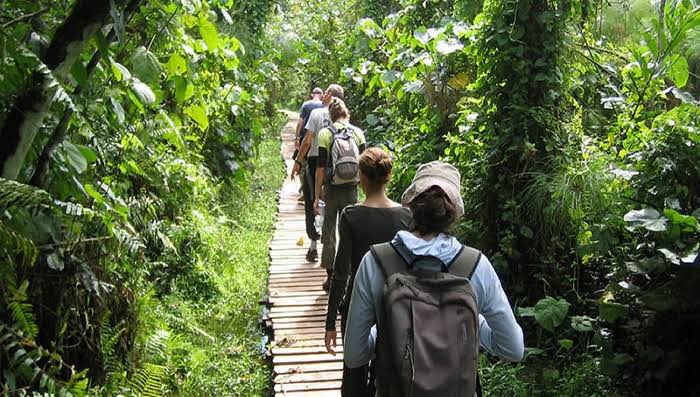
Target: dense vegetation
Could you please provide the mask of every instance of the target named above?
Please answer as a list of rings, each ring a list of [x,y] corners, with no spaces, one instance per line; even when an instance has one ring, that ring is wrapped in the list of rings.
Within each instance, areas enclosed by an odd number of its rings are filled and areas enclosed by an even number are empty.
[[[281,169],[277,155],[278,105],[297,106],[314,85],[343,84],[355,123],[367,130],[369,140],[393,150],[398,168],[390,190],[398,197],[418,164],[441,157],[461,169],[467,213],[456,231],[462,240],[490,254],[525,329],[528,348],[525,362],[511,365],[482,357],[481,373],[488,395],[700,395],[700,379],[694,376],[700,348],[697,338],[700,229],[700,9],[697,0],[603,2],[546,0],[400,0],[344,2],[244,0],[72,0],[0,1],[0,161],[2,168],[0,183],[0,362],[3,394],[144,395],[265,395],[269,373],[258,351],[261,334],[256,325],[257,298],[264,293],[266,252]]]
[[[692,374],[698,358],[690,353],[700,347],[694,335],[699,303],[693,287],[698,281],[700,118],[700,10],[696,1],[633,1],[618,3],[523,0],[487,0],[483,2],[407,0],[381,3],[365,1],[353,9],[315,3],[321,13],[302,13],[280,37],[295,55],[308,61],[296,69],[301,83],[338,81],[346,86],[354,121],[367,129],[369,138],[394,150],[399,168],[391,190],[398,198],[418,164],[440,158],[456,164],[462,171],[467,213],[459,228],[461,239],[486,251],[495,263],[525,327],[528,349],[525,364],[483,363],[481,372],[490,395],[700,395],[700,384]]]

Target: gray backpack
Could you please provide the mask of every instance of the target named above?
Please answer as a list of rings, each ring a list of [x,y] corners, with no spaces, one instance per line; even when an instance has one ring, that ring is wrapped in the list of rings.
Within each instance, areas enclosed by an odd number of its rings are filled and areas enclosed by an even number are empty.
[[[332,123],[328,127],[332,134],[331,141],[329,147],[329,168],[327,171],[328,178],[331,184],[335,185],[352,184],[357,184],[359,181],[359,166],[358,161],[359,153],[359,149],[353,135],[352,126],[345,126],[339,130]]]
[[[481,256],[480,251],[465,246],[450,264],[445,264],[436,257],[415,256],[406,247],[389,242],[372,246],[371,251],[381,268],[386,279],[384,287],[384,320],[378,330],[377,353],[377,382],[380,397],[474,397],[478,387],[477,368],[479,346],[479,321],[477,304],[470,280]],[[438,261],[441,271],[425,271],[427,261],[435,267]]]

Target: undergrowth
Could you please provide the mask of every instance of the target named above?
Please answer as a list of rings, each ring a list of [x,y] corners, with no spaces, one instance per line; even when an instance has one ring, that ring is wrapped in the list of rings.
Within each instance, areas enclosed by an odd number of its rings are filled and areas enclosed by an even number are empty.
[[[272,234],[276,211],[276,194],[284,175],[283,164],[280,160],[279,122],[261,143],[249,172],[242,179],[222,183],[199,195],[193,210],[181,224],[188,234],[196,236],[192,251],[187,253],[192,269],[173,280],[167,293],[159,295],[156,289],[138,298],[138,326],[137,347],[131,357],[132,368],[109,373],[107,385],[92,391],[100,395],[259,396],[269,395],[269,369],[261,351],[262,332],[258,324],[259,308],[258,302],[267,283],[268,247]]]

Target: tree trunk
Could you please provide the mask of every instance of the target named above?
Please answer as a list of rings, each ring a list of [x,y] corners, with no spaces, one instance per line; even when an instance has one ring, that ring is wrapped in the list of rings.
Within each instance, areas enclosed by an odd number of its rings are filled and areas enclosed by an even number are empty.
[[[7,116],[6,121],[0,133],[0,141],[4,143],[0,148],[0,166],[2,177],[13,180],[17,179],[25,159],[52,103],[52,98],[44,87],[45,77],[42,73],[35,71],[26,90],[18,96]],[[81,53],[85,41],[98,29],[103,25],[109,14],[110,6],[110,0],[78,0],[70,15],[57,30],[41,61],[58,77],[67,75],[70,68]]]
[[[49,139],[38,158],[36,164],[35,170],[28,184],[39,187],[44,187],[51,157],[56,148],[66,139],[69,122],[75,112],[69,108],[65,112],[59,123],[54,129]],[[101,54],[99,49],[93,55],[86,67],[86,75],[90,76],[99,62]],[[128,20],[138,8],[142,0],[132,0],[126,8],[124,13],[125,15],[125,20]],[[109,44],[117,35],[116,28],[113,27],[107,35],[106,40]],[[80,95],[83,87],[79,86],[74,90],[73,95]]]

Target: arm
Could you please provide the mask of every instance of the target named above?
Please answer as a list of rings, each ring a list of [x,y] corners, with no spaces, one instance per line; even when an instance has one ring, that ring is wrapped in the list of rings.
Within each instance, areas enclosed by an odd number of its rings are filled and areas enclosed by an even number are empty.
[[[314,188],[315,196],[314,205],[313,205],[315,213],[318,214],[319,212],[319,202],[321,195],[321,191],[325,180],[326,172],[325,165],[320,167],[320,163],[316,168],[315,181],[315,190]]]
[[[301,169],[301,165],[305,160],[314,138],[315,134],[311,131],[307,129],[304,139],[299,148],[295,158],[295,163],[292,169],[290,179],[294,179],[294,175],[299,175]]]
[[[376,267],[371,253],[366,254],[361,263],[355,278],[351,301],[348,316],[347,328],[344,337],[344,360],[347,366],[352,368],[359,367],[368,363],[371,358],[375,348],[375,338],[371,332],[372,328],[375,324],[375,304],[371,292],[371,283],[372,277],[370,269],[372,266]]]
[[[296,126],[295,135],[296,139],[295,142],[295,146],[298,150],[300,143],[300,139],[302,130],[304,126],[305,122],[304,118],[300,117],[299,118]]]
[[[314,190],[315,194],[314,207],[315,212],[318,213],[318,203],[320,199],[322,187],[325,181],[326,173],[326,169],[328,162],[328,151],[327,147],[329,144],[326,139],[330,133],[326,128],[320,131],[318,140],[319,146],[318,164],[316,170],[316,177]]]
[[[480,344],[490,353],[510,361],[521,361],[524,353],[524,345],[522,329],[516,321],[513,312],[497,275],[490,262],[483,254],[472,279],[472,284],[475,290],[480,314],[479,318],[480,324]]]
[[[338,250],[335,259],[327,313],[326,318],[326,330],[336,330],[336,325],[337,315],[341,301],[345,295],[350,267],[350,257],[352,250],[352,236],[346,210],[342,210],[338,227],[339,231],[339,237]]]

